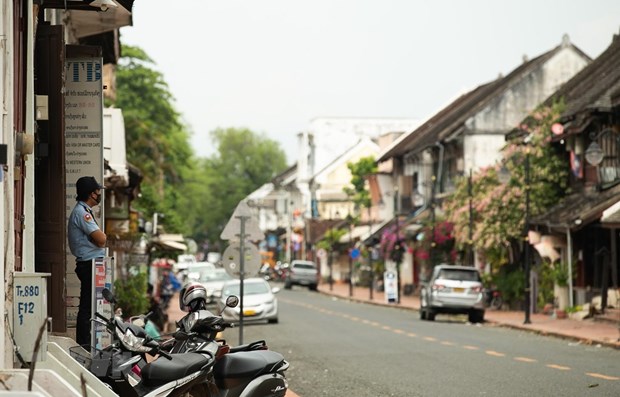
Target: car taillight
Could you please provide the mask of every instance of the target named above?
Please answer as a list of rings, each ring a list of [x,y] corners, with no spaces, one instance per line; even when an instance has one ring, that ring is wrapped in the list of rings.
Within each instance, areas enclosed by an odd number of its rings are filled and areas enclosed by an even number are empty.
[[[476,286],[471,288],[472,291],[478,293],[482,292],[483,288],[480,286]]]
[[[436,283],[432,285],[432,289],[438,291],[444,290],[447,288],[442,284],[440,284]]]

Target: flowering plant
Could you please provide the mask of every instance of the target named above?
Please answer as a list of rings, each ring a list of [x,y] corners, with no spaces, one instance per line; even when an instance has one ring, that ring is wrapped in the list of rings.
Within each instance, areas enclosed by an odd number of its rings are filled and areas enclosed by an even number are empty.
[[[444,202],[444,208],[448,220],[454,224],[454,236],[460,249],[469,243],[480,252],[505,251],[512,243],[521,240],[524,226],[525,194],[529,188],[530,198],[530,215],[534,216],[541,213],[555,203],[566,193],[568,168],[563,160],[562,153],[555,147],[551,145],[551,126],[559,117],[564,107],[562,101],[552,105],[539,107],[519,128],[523,132],[529,134],[530,140],[526,145],[521,138],[510,142],[503,148],[503,160],[493,166],[481,169],[472,176],[471,187],[466,177],[459,179],[455,193]],[[469,206],[470,199],[473,205],[473,218],[470,223]],[[473,225],[471,242],[469,241],[470,225]],[[526,160],[529,161],[529,176],[526,171]],[[529,178],[529,187],[525,182]]]
[[[388,258],[398,264],[402,263],[402,258],[406,248],[405,237],[403,232],[396,225],[392,225],[385,229],[381,236],[380,245],[381,252],[384,258]]]

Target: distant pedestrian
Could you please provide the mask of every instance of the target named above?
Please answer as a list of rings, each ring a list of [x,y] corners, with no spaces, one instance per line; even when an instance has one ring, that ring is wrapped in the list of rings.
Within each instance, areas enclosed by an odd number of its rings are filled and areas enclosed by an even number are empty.
[[[99,226],[91,207],[99,205],[101,201],[103,186],[99,184],[95,178],[91,176],[79,178],[76,183],[77,202],[69,217],[67,233],[70,251],[76,258],[76,266],[75,271],[81,283],[79,306],[76,324],[76,340],[79,345],[91,345],[91,322],[92,276],[92,259],[105,257],[106,236]]]
[[[166,269],[162,274],[161,286],[160,291],[161,307],[165,310],[168,308],[170,300],[174,294],[176,292],[181,289],[181,285],[174,273]]]

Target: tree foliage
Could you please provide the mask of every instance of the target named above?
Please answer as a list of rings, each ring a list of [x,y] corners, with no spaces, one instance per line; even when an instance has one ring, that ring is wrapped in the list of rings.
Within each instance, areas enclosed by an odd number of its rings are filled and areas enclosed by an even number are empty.
[[[371,208],[371,200],[370,195],[366,187],[366,177],[377,172],[377,165],[374,156],[361,157],[356,163],[349,162],[347,165],[352,175],[351,183],[353,187],[347,187],[343,188],[344,192],[350,197],[354,204],[356,209],[367,208]]]
[[[212,242],[217,241],[222,230],[232,215],[238,203],[255,190],[272,179],[286,168],[286,157],[279,144],[263,135],[244,128],[228,128],[211,131],[212,144],[217,147],[217,152],[202,162],[199,168],[203,178],[205,194],[199,199],[202,204],[195,208],[197,215],[194,230],[200,230],[202,238],[207,238]]]
[[[217,147],[217,152],[209,158],[197,158],[190,144],[190,130],[182,121],[181,114],[174,108],[174,99],[162,74],[154,69],[154,63],[145,52],[136,47],[123,46],[123,54],[117,69],[117,91],[114,106],[122,108],[125,122],[128,161],[139,168],[145,177],[141,185],[142,196],[133,204],[147,218],[157,211],[166,215],[162,220],[168,232],[182,233],[200,242],[208,238],[213,242],[219,240],[219,234],[237,206],[238,202],[286,168],[286,158],[278,143],[247,129],[218,129],[211,132],[211,140],[203,144]]]
[[[142,197],[133,204],[149,218],[154,212],[164,213],[166,217],[164,221],[168,231],[190,233],[188,214],[178,204],[185,194],[184,180],[194,176],[195,159],[189,142],[190,132],[182,122],[181,117],[174,107],[174,99],[161,73],[155,70],[153,62],[144,51],[136,47],[123,46],[122,51],[123,55],[119,62],[116,73],[117,93],[113,105],[123,110],[125,125],[127,160],[141,170],[144,177],[141,187]]]
[[[522,138],[509,142],[503,150],[503,159],[501,163],[481,170],[473,175],[471,198],[474,207],[473,216],[473,238],[471,242],[477,251],[498,261],[506,261],[507,248],[522,238],[524,232],[525,212],[526,174],[525,170],[526,156],[529,162],[530,216],[540,215],[566,193],[567,185],[567,172],[563,156],[551,143],[550,127],[559,117],[564,105],[559,102],[549,106],[543,106],[534,111],[520,129],[529,136],[529,143],[525,144]],[[455,194],[445,201],[444,207],[449,221],[454,224],[454,235],[460,248],[469,243],[469,188],[467,178],[463,178],[458,181]]]

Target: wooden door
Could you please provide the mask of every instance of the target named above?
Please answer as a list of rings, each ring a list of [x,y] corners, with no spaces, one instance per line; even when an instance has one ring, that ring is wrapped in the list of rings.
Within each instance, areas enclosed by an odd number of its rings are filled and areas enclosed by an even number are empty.
[[[51,273],[48,283],[48,306],[52,319],[52,332],[66,332],[66,305],[65,301],[66,267],[66,251],[65,247],[66,233],[65,160],[64,133],[64,70],[65,50],[63,26],[59,25],[52,26],[40,24],[37,30],[35,54],[35,94],[48,96],[49,120],[40,120],[37,124],[37,148],[35,155],[35,266],[37,272]]]

